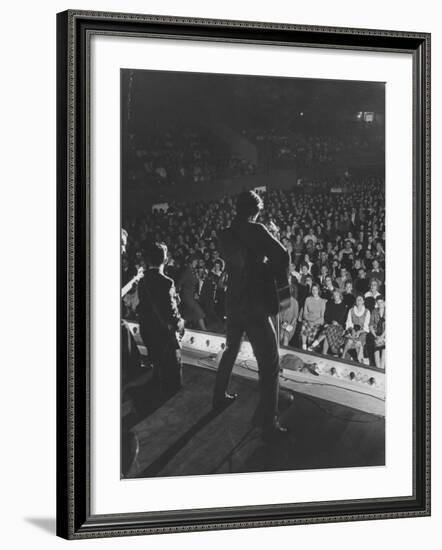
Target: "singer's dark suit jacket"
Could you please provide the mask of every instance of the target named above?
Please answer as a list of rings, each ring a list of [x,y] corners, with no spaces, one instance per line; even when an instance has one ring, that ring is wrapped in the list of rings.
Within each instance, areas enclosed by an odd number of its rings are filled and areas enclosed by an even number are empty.
[[[287,250],[271,234],[263,224],[252,222],[235,220],[230,227],[221,233],[220,240],[223,258],[226,262],[226,268],[228,275],[226,301],[226,308],[228,312],[240,309],[250,311],[253,309],[266,309],[268,293],[272,291],[268,287],[269,281],[264,272],[269,271],[277,278],[286,275],[289,263],[289,256]],[[268,267],[263,266],[268,260]]]

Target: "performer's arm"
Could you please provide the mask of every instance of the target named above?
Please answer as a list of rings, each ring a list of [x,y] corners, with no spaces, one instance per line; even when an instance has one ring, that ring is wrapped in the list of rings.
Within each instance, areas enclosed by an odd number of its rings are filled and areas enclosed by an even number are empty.
[[[261,223],[258,227],[260,227],[259,238],[262,251],[269,260],[276,271],[281,271],[286,270],[288,273],[289,263],[289,254],[283,245],[274,237],[271,234]]]

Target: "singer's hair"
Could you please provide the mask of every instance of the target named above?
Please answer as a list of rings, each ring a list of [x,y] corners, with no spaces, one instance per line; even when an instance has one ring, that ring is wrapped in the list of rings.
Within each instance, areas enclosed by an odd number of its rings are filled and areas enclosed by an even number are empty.
[[[236,205],[236,209],[237,217],[244,219],[254,216],[263,208],[263,202],[260,196],[256,192],[252,191],[243,191],[238,197]]]
[[[158,267],[166,262],[168,249],[166,245],[158,242],[154,242],[147,245],[145,251],[146,255],[146,259],[149,266],[154,267]]]

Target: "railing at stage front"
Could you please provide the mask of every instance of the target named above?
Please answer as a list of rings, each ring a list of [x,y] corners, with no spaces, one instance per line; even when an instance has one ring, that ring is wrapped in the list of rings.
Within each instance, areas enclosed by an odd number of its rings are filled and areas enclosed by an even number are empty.
[[[340,358],[281,346],[279,351],[281,364],[280,385],[286,390],[300,393],[380,416],[385,417],[385,372],[380,369]],[[216,371],[222,353],[225,347],[225,335],[194,330],[186,330],[181,344],[183,362],[192,365]],[[241,346],[233,371],[235,375],[254,380],[258,380],[258,368],[250,343],[244,339]],[[138,322],[125,321],[133,335],[141,354],[147,356],[147,351],[140,337]]]

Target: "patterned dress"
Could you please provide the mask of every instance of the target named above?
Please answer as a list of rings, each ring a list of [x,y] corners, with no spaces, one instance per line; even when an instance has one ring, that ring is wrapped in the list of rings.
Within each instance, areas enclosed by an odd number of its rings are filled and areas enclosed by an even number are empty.
[[[325,304],[326,304],[325,300],[319,297],[315,299],[312,295],[306,298],[304,305],[302,327],[301,332],[306,338],[308,344],[312,343],[316,337],[320,328],[321,328],[324,323]]]
[[[337,303],[331,301],[327,303],[325,315],[325,320],[328,325],[325,329],[325,335],[331,351],[333,354],[337,354],[344,343],[344,339],[343,335],[344,331],[345,318],[347,313],[347,308],[343,302]],[[333,324],[334,321],[339,324]]]
[[[363,346],[365,345],[367,336],[370,319],[370,311],[365,306],[359,311],[356,306],[349,311],[347,321],[346,328],[352,328],[356,325],[359,325],[361,328],[361,332],[357,340],[353,342],[353,347],[357,347],[356,345],[357,343]]]

